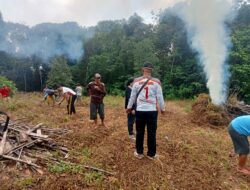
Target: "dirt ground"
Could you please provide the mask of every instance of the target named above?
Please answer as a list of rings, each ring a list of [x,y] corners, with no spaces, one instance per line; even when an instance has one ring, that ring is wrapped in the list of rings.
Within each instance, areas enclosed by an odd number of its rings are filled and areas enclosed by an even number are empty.
[[[74,189],[122,189],[126,190],[143,189],[161,189],[165,190],[204,189],[208,190],[221,189],[250,189],[250,176],[245,176],[236,172],[235,168],[236,166],[237,156],[232,154],[232,144],[227,132],[226,126],[219,129],[212,129],[205,123],[202,125],[195,124],[190,117],[191,105],[192,101],[167,101],[167,113],[163,116],[159,116],[157,135],[157,151],[161,159],[153,161],[146,158],[139,160],[132,156],[136,145],[128,137],[126,122],[126,116],[122,97],[106,97],[105,102],[106,114],[108,129],[101,127],[94,129],[89,119],[88,103],[89,99],[84,97],[84,106],[76,106],[77,112],[77,116],[70,116],[66,115],[66,111],[65,104],[53,108],[41,102],[41,95],[37,94],[19,94],[9,102],[0,102],[0,109],[8,111],[13,119],[25,117],[30,118],[30,122],[35,124],[42,122],[51,127],[69,128],[71,132],[63,137],[58,138],[57,142],[66,145],[70,150],[70,156],[62,160],[76,165],[72,166],[65,163],[57,164],[53,163],[47,164],[43,164],[43,175],[31,172],[27,167],[18,167],[13,163],[4,161],[0,162],[0,190],[11,189],[53,190]],[[83,164],[100,168],[115,174],[112,176],[108,176],[104,174],[80,168]],[[145,153],[147,149],[145,141]]]

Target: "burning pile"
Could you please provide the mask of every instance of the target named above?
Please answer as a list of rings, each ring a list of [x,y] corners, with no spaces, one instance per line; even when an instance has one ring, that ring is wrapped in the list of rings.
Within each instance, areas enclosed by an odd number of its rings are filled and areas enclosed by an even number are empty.
[[[5,122],[5,117],[1,112],[0,119],[1,129],[0,136],[0,159],[10,160],[30,166],[33,170],[39,171],[40,166],[35,164],[42,160],[46,161],[55,160],[50,152],[51,151],[55,151],[59,152],[62,156],[67,157],[68,153],[68,149],[67,148],[56,143],[51,137],[61,136],[69,132],[65,129],[53,129],[47,127],[41,123],[35,126],[25,123],[26,119],[20,119],[13,121],[9,121],[9,117]]]
[[[242,115],[250,114],[250,106],[245,104],[238,101],[237,98],[231,97],[229,98],[227,103],[222,106],[217,106],[212,103],[211,99],[208,94],[200,94],[193,105],[192,106],[192,117],[194,122],[200,124],[208,123],[209,124],[213,126],[223,126],[228,125],[232,118]]]
[[[192,110],[193,110],[192,114],[194,121],[195,122],[199,124],[209,123],[210,124],[216,126],[221,126],[229,124],[230,118],[225,107],[213,105],[211,99],[208,94],[200,94],[195,102],[192,106]]]

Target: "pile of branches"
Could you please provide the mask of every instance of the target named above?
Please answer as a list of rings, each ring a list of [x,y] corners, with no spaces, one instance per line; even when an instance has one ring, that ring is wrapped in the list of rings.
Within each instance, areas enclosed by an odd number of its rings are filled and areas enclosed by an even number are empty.
[[[250,105],[247,105],[243,102],[238,101],[236,97],[237,96],[230,96],[227,103],[225,105],[226,108],[228,113],[233,117],[235,117],[243,115],[249,115],[250,113]]]
[[[192,116],[193,122],[203,125],[204,124],[208,124],[212,126],[225,126],[229,124],[232,119],[238,116],[245,115],[249,115],[250,113],[250,106],[238,101],[236,96],[233,96],[233,95],[229,97],[227,102],[223,105],[219,106],[213,104],[209,95],[207,94],[200,94],[195,101],[192,106]]]
[[[30,168],[39,172],[41,167],[38,163],[43,160],[48,162],[57,160],[50,151],[57,151],[61,156],[66,157],[68,156],[68,149],[62,145],[59,144],[52,139],[52,137],[58,137],[64,135],[69,132],[67,129],[51,128],[48,127],[42,123],[35,125],[27,124],[25,118],[11,121],[8,116],[5,122],[6,116],[0,115],[0,125],[1,123],[0,132],[0,160],[11,160],[23,164],[30,166]]]
[[[217,106],[212,103],[211,99],[208,94],[200,94],[195,101],[192,106],[192,116],[193,122],[194,122],[200,125],[208,124],[212,126],[223,126],[227,125],[230,121],[230,117],[225,107],[223,106]]]

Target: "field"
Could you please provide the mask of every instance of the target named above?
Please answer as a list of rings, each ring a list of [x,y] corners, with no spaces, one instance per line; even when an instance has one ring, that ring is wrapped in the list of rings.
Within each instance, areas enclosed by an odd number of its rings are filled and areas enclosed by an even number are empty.
[[[69,157],[64,159],[62,163],[58,164],[51,163],[43,167],[44,174],[42,175],[35,173],[24,167],[20,169],[10,162],[0,162],[0,190],[11,189],[53,190],[66,189],[122,189],[126,190],[143,189],[162,189],[167,190],[196,189],[232,189],[236,190],[241,189],[250,189],[250,177],[237,173],[235,169],[237,157],[233,153],[232,144],[227,132],[227,128],[215,129],[211,128],[206,124],[199,126],[192,122],[191,113],[192,100],[180,101],[167,101],[167,113],[163,116],[159,116],[157,136],[157,151],[160,156],[160,160],[153,161],[146,158],[139,160],[133,156],[134,148],[134,142],[128,138],[126,123],[126,116],[124,108],[124,101],[122,97],[113,97],[109,96],[105,98],[107,124],[109,128],[99,127],[95,130],[89,120],[88,106],[89,98],[83,97],[84,106],[77,106],[77,115],[73,116],[66,115],[66,104],[52,108],[41,102],[42,96],[39,94],[17,94],[9,103],[5,102],[0,102],[1,110],[8,111],[12,119],[27,117],[31,123],[36,124],[42,122],[51,127],[68,129],[72,131],[63,137],[56,139],[70,149],[70,153]],[[114,177],[81,168],[83,164],[97,167],[115,173]],[[73,165],[66,163],[73,163]]]

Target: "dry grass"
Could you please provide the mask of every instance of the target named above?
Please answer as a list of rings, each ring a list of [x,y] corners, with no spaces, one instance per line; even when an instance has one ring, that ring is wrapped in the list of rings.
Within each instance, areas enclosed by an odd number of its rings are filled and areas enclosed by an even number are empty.
[[[207,123],[201,123],[198,125],[192,122],[190,117],[191,101],[173,101],[167,102],[168,114],[159,117],[159,121],[157,135],[157,148],[158,152],[161,156],[159,161],[153,161],[146,159],[138,160],[133,157],[134,143],[128,139],[123,99],[122,97],[109,97],[105,98],[107,122],[109,129],[105,129],[101,127],[94,129],[89,121],[88,104],[89,99],[84,97],[84,107],[77,107],[77,115],[72,117],[66,115],[65,105],[52,108],[40,103],[41,97],[39,94],[19,94],[9,103],[0,103],[1,108],[7,110],[13,118],[28,117],[32,123],[44,122],[49,125],[55,127],[69,128],[73,132],[57,140],[71,149],[70,157],[64,161],[77,164],[73,167],[64,164],[44,166],[45,175],[41,175],[30,173],[28,169],[17,170],[15,166],[11,167],[11,163],[8,163],[8,167],[4,169],[4,164],[0,162],[0,189],[35,189],[43,190],[52,189],[56,190],[63,189],[141,189],[213,189],[249,189],[250,179],[235,172],[236,157],[228,157],[232,150],[232,144],[228,136],[226,128],[218,130],[202,127]],[[79,169],[80,164],[86,164],[102,168],[117,173],[112,178],[99,173]]]
[[[227,112],[226,108],[222,106],[218,106],[214,105],[211,101],[211,99],[208,94],[200,94],[193,104],[192,107],[192,115],[191,113],[194,122],[201,125],[206,123],[211,125],[212,126],[225,126],[229,124],[231,118]]]

